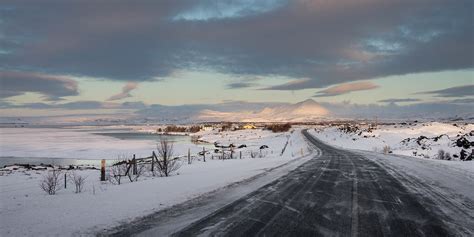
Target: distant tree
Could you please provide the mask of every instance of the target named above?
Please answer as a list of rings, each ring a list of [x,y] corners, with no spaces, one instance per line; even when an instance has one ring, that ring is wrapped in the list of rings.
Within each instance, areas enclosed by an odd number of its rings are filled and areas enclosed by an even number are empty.
[[[195,133],[200,131],[201,129],[201,127],[199,126],[192,126],[188,128],[187,131],[191,133]]]
[[[231,130],[232,126],[232,123],[228,122],[224,123],[221,127],[221,131],[227,131]]]
[[[168,133],[171,132],[179,132],[183,133],[186,132],[187,128],[185,127],[181,127],[174,125],[171,125],[167,126],[164,130],[164,132]]]
[[[286,132],[290,130],[291,128],[291,124],[287,123],[283,124],[270,124],[265,126],[265,129],[270,130],[275,133],[280,132]]]

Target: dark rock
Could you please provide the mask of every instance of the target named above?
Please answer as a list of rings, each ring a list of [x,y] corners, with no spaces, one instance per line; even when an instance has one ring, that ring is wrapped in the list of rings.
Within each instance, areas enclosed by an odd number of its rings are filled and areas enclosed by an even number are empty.
[[[467,156],[467,152],[463,149],[462,151],[461,149],[460,156],[460,160],[464,161],[465,159],[466,161]]]
[[[469,149],[474,144],[472,144],[464,137],[464,136],[456,140],[456,145],[457,147],[461,147],[465,149]]]
[[[418,140],[416,141],[418,145],[421,145],[421,141],[427,139],[429,139],[425,136],[420,136],[416,139]]]

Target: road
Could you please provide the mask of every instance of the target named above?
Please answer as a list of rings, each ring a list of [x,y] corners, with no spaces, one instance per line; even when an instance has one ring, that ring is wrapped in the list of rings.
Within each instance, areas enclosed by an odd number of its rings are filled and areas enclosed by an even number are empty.
[[[466,235],[460,230],[456,230],[446,217],[433,205],[426,205],[430,201],[408,191],[401,181],[393,176],[383,167],[359,154],[329,146],[314,138],[305,131],[303,132],[309,142],[320,150],[321,154],[312,159],[280,178],[198,220],[174,233],[173,236],[333,236],[451,236]]]

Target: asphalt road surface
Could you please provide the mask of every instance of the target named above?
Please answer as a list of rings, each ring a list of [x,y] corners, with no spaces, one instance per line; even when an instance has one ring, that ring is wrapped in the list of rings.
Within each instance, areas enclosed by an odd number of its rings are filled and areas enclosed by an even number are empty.
[[[284,176],[198,220],[174,233],[173,236],[454,236],[465,235],[447,222],[447,217],[437,210],[435,205],[426,205],[428,201],[419,196],[408,191],[402,183],[381,166],[359,154],[326,145],[303,131],[303,133],[312,144],[320,150],[319,154]],[[123,233],[131,233],[130,229]]]

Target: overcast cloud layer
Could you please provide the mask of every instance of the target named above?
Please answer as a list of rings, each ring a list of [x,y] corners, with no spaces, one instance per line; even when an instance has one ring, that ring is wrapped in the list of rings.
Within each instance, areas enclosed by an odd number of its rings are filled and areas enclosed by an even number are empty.
[[[7,0],[0,3],[0,109],[65,110],[122,110],[133,113],[140,117],[189,117],[207,109],[219,111],[256,111],[282,103],[252,103],[237,101],[213,104],[201,104],[174,106],[147,104],[142,101],[123,102],[147,97],[158,98],[157,94],[138,97],[141,87],[168,76],[169,81],[180,71],[204,70],[211,73],[231,75],[232,80],[226,80],[225,89],[254,90],[256,94],[264,90],[297,90],[313,88],[316,93],[313,97],[333,97],[357,91],[373,90],[384,85],[369,79],[414,73],[469,69],[474,69],[474,0],[402,0],[394,1],[372,0],[201,0],[126,1],[122,0],[74,0],[68,1],[46,0]],[[390,99],[374,98],[374,102],[383,104],[323,103],[336,116],[409,116],[416,114],[451,116],[471,111],[474,97],[474,80],[471,84],[436,90],[414,91],[413,95],[422,95],[435,98],[430,102],[403,94],[398,98],[390,93]],[[106,101],[100,101],[96,98],[66,98],[82,94],[82,77],[92,81],[120,81],[124,86],[121,91],[104,90]],[[28,93],[40,94],[44,101],[27,102],[13,98]]]
[[[301,79],[297,81],[267,88],[277,90],[295,90],[307,88],[319,88],[335,84],[392,75],[472,68],[474,64],[472,54],[474,50],[472,0],[417,0],[385,1],[373,0],[309,1],[301,0],[291,1],[277,0],[255,1],[246,0],[218,1],[186,1],[182,0],[156,1],[137,1],[132,4],[128,1],[60,1],[42,1],[40,5],[30,1],[7,1],[0,4],[0,51],[0,69],[64,75],[75,75],[127,81],[144,81],[167,75],[178,69],[208,69],[230,74],[257,75],[282,75]],[[229,88],[249,87],[254,84],[247,83],[231,84]]]

